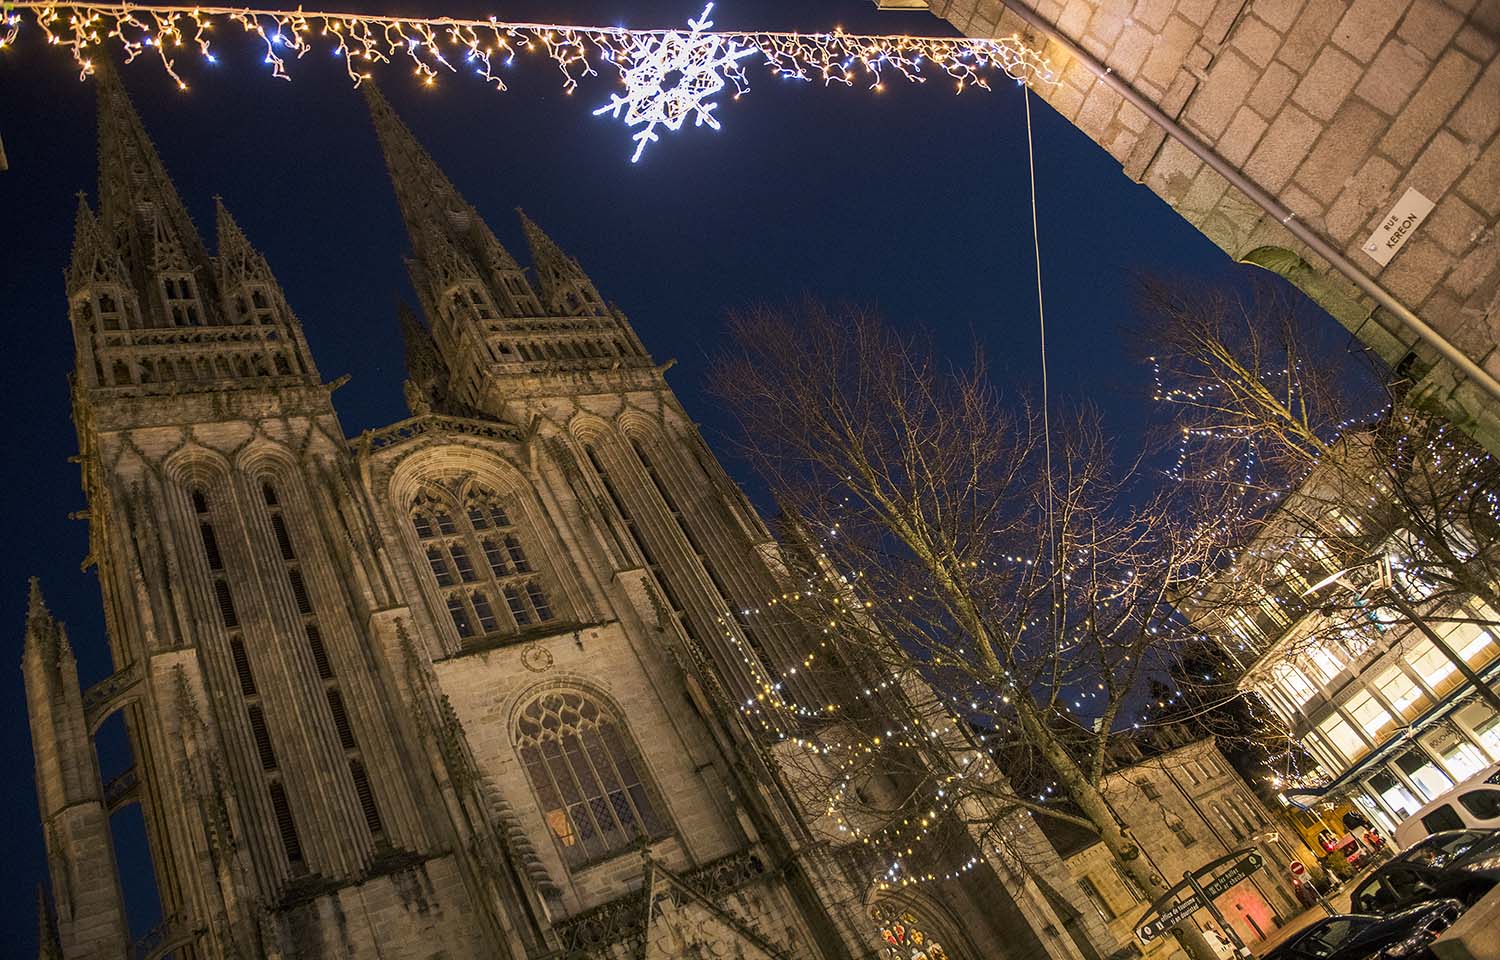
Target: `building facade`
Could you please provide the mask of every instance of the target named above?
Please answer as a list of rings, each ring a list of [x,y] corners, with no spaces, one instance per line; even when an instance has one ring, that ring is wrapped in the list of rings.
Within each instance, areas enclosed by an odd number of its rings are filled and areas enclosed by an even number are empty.
[[[1449,656],[1450,652],[1491,688],[1500,677],[1500,646],[1493,626],[1500,619],[1485,601],[1451,582],[1439,590],[1446,566],[1431,556],[1438,545],[1426,544],[1405,525],[1395,501],[1407,497],[1409,516],[1443,510],[1445,549],[1494,550],[1490,541],[1472,545],[1452,500],[1421,503],[1422,484],[1402,485],[1403,470],[1374,467],[1379,427],[1345,436],[1263,523],[1213,590],[1181,607],[1239,668],[1238,689],[1258,697],[1295,747],[1281,767],[1280,795],[1315,816],[1300,818],[1299,828],[1346,833],[1339,804],[1354,803],[1366,820],[1388,831],[1428,801],[1500,759],[1500,718]],[[1421,623],[1393,607],[1387,591],[1400,592]],[[1411,475],[1435,475],[1421,464],[1408,470]],[[1439,649],[1422,628],[1433,631],[1449,652]],[[1384,558],[1380,573],[1372,573],[1372,558]]]
[[[1288,624],[1243,623],[1240,630],[1268,630],[1264,653],[1252,659],[1240,687],[1259,695],[1286,724],[1290,736],[1315,759],[1315,768],[1287,781],[1282,790],[1293,802],[1318,807],[1336,800],[1352,800],[1370,821],[1389,831],[1424,804],[1500,760],[1500,715],[1474,695],[1474,690],[1448,658],[1414,624],[1393,618],[1358,632],[1327,629],[1316,610]],[[1495,620],[1488,607],[1476,600],[1434,613],[1435,628],[1454,652],[1492,685],[1500,674],[1500,647],[1491,631],[1472,621]]]
[[[743,612],[780,589],[777,544],[706,446],[626,318],[535,223],[521,215],[532,264],[528,276],[372,87],[369,105],[411,245],[408,266],[420,306],[400,316],[408,354],[408,420],[347,440],[301,329],[268,265],[220,203],[215,254],[202,241],[116,75],[100,67],[99,206],[80,201],[66,293],[76,349],[73,398],[91,539],[115,673],[82,686],[67,635],[33,582],[23,661],[52,894],[41,916],[45,958],[235,958],[890,957],[892,924],[942,945],[948,958],[1103,959],[1119,948],[1054,855],[1020,866],[976,844],[982,868],[892,899],[877,898],[868,850],[817,834],[775,762],[774,744],[815,736],[817,707],[831,695],[788,669],[806,654],[802,638],[783,625],[750,623]],[[165,922],[142,943],[131,943],[109,824],[112,810],[141,804]],[[135,766],[104,784],[91,737],[115,713],[124,715]],[[1028,814],[1015,814],[1014,833],[1037,834]]]
[[[1186,742],[1112,771],[1103,781],[1102,791],[1156,871],[1170,886],[1182,881],[1184,872],[1198,870],[1228,855],[1253,849],[1263,857],[1265,866],[1252,876],[1228,889],[1215,903],[1245,944],[1255,944],[1302,910],[1292,891],[1287,867],[1293,859],[1311,859],[1312,853],[1286,831],[1279,819],[1244,783],[1210,737]],[[1133,938],[1151,898],[1144,895],[1099,842],[1069,840],[1048,830],[1097,915],[1122,939]],[[1145,956],[1165,960],[1183,955],[1172,938],[1157,938],[1141,946]],[[1199,922],[1208,923],[1208,914],[1198,913]]]
[[[928,9],[971,37],[1029,36],[1045,52],[1060,76],[1057,85],[1038,85],[1034,92],[1119,161],[1126,176],[1148,187],[1233,258],[1278,272],[1320,304],[1402,378],[1412,378],[1416,395],[1439,405],[1492,450],[1500,449],[1500,407],[1330,265],[1287,227],[1295,218],[1491,375],[1500,374],[1500,228],[1500,4],[1480,0],[1013,0],[874,0],[881,8]],[[1288,217],[1270,215],[1017,11],[1024,12],[1079,47],[1286,210]],[[1426,211],[1391,257],[1381,224],[1396,211]]]

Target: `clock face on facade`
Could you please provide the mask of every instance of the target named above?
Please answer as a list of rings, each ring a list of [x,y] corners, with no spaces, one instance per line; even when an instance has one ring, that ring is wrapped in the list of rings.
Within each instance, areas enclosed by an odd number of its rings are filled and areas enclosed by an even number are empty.
[[[553,666],[554,658],[549,650],[537,643],[533,643],[526,646],[522,651],[520,659],[523,666],[528,670],[539,673],[548,670]]]

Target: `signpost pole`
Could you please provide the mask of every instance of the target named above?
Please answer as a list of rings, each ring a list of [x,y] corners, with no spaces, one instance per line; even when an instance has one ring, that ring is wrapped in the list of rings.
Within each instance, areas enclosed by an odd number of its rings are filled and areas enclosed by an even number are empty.
[[[1228,924],[1216,905],[1213,898],[1206,895],[1193,872],[1189,870],[1184,872],[1184,879],[1192,888],[1200,904],[1206,908],[1218,926],[1221,932],[1230,937],[1233,943],[1236,956],[1248,960],[1253,956],[1250,950],[1246,947],[1233,927]]]

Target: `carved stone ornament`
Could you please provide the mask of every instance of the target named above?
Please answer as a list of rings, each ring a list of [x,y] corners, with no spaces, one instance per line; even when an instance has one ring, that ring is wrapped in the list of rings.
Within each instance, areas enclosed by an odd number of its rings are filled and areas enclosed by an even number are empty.
[[[522,665],[531,672],[542,673],[554,666],[554,658],[550,651],[538,643],[532,643],[524,646],[520,657]]]

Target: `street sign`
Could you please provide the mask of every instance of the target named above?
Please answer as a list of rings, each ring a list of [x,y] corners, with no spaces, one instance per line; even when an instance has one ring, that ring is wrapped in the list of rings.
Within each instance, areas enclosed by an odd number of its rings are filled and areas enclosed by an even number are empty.
[[[1263,857],[1258,853],[1252,852],[1205,885],[1203,890],[1211,900],[1226,892],[1232,887],[1247,878],[1263,865]]]
[[[1305,874],[1306,868],[1304,864],[1299,860],[1294,860],[1290,865],[1289,869],[1291,874],[1299,877]]]
[[[1236,856],[1242,857],[1201,888],[1206,901],[1194,891],[1177,903],[1168,905],[1168,901],[1194,884],[1188,880],[1175,886],[1149,907],[1136,931],[1141,943],[1148,943],[1178,925],[1181,921],[1260,869],[1264,863],[1264,857],[1252,848],[1236,852],[1209,863],[1191,875],[1193,880],[1208,875]]]
[[[1176,926],[1181,921],[1203,906],[1195,894],[1191,894],[1184,900],[1161,911],[1157,917],[1143,924],[1136,932],[1142,943],[1147,943]]]

